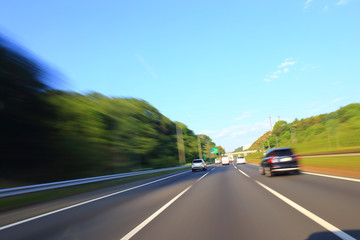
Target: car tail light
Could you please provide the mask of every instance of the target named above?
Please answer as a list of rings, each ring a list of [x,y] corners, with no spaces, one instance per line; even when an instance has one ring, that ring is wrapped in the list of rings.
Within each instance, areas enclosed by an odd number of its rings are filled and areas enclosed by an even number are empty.
[[[298,161],[301,159],[301,155],[294,155],[295,160]]]
[[[271,157],[270,160],[269,158],[267,162],[269,163],[273,163],[273,162],[275,158],[275,156]]]

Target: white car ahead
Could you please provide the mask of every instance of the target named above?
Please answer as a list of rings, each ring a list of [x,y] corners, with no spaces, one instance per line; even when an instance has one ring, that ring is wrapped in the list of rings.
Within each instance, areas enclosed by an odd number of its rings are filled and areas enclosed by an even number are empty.
[[[222,157],[221,161],[222,159],[222,165],[229,165],[229,158],[227,157]]]
[[[245,158],[246,157],[238,157],[237,160],[237,164],[245,164],[246,163]]]
[[[195,172],[197,170],[201,170],[205,171],[207,170],[206,168],[206,164],[204,160],[202,159],[194,159],[192,163],[192,171]]]

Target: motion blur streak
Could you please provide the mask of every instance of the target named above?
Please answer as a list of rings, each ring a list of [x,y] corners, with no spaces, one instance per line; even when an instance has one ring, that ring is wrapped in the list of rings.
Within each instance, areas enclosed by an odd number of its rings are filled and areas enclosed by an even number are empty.
[[[53,89],[47,84],[57,78],[55,74],[33,57],[22,49],[0,35],[0,143],[1,147],[0,156],[0,177],[11,183],[9,186],[1,182],[0,188],[5,188],[51,182],[106,175],[137,170],[172,167],[185,163],[185,159],[195,159],[198,155],[198,138],[205,157],[209,158],[206,148],[216,146],[211,138],[203,134],[198,136],[183,123],[173,121],[161,114],[159,110],[144,100],[132,98],[108,97],[96,92],[92,92],[85,94]],[[177,149],[179,140],[181,148]],[[180,134],[177,139],[177,129]],[[179,152],[181,157],[179,162]]]
[[[342,231],[338,228],[327,222],[321,218],[312,213],[306,209],[297,204],[284,196],[268,187],[260,182],[256,181],[259,185],[280,199],[306,216],[308,217],[323,227],[333,233],[339,237],[344,240],[357,240],[354,238]]]

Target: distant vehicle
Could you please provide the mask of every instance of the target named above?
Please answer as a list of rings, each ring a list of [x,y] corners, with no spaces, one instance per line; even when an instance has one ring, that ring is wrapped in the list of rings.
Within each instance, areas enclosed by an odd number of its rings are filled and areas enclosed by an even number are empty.
[[[205,161],[202,159],[194,159],[192,162],[192,171],[195,172],[197,170],[201,170],[206,171],[207,169],[207,167]]]
[[[228,156],[229,160],[230,163],[234,161],[234,159],[232,155],[230,155]]]
[[[275,174],[273,173],[282,172],[292,172],[298,175],[300,168],[297,157],[293,152],[291,148],[277,148],[275,149],[271,149],[266,152],[265,156],[261,162],[259,166],[259,173],[262,175],[266,174],[265,175],[269,177],[273,176]]]
[[[245,157],[238,157],[237,160],[237,164],[245,164],[246,162]]]
[[[219,158],[216,158],[215,160],[215,164],[220,164],[221,162]]]
[[[222,158],[221,162],[222,160],[222,165],[229,165],[230,163],[229,162],[229,158],[227,157],[222,157]]]

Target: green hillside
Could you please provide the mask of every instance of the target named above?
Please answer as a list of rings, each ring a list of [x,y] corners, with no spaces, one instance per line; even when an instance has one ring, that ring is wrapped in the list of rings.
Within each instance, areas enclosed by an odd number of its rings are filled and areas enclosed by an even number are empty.
[[[199,156],[199,149],[204,153],[203,157],[209,159],[209,149],[217,146],[208,135],[197,135],[183,123],[172,121],[161,113],[153,106],[144,100],[129,98],[110,97],[97,93],[82,94],[52,89],[47,83],[55,80],[51,72],[47,72],[47,68],[21,52],[0,36],[0,146],[0,186],[5,187],[12,183],[21,183],[21,185],[96,176],[142,169],[169,167],[179,165],[179,150],[188,163]]]
[[[252,150],[264,151],[270,148],[279,147],[294,147],[297,153],[302,154],[333,152],[348,152],[360,150],[360,103],[354,103],[341,108],[337,111],[308,118],[299,120],[297,119],[290,123],[283,121],[278,121],[274,126],[272,131],[265,134],[256,141],[251,147]]]

